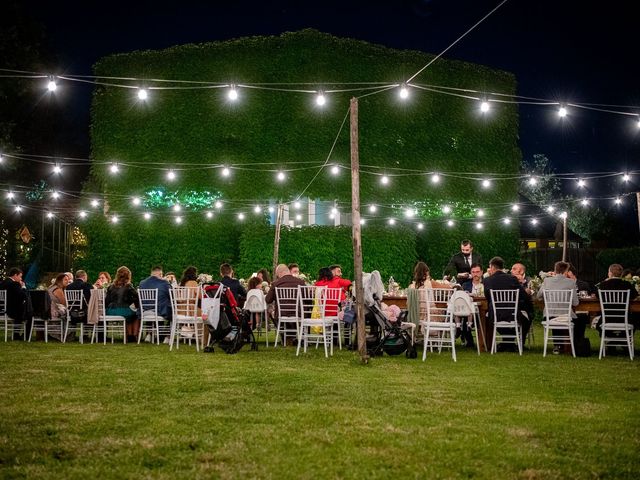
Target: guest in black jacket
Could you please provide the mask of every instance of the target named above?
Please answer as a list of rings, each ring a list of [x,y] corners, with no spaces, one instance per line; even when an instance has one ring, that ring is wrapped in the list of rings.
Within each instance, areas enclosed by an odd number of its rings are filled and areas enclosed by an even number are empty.
[[[66,290],[82,290],[86,307],[87,306],[91,296],[92,285],[88,283],[88,276],[85,270],[78,270],[75,274],[75,278],[66,288]]]
[[[638,296],[638,293],[633,284],[627,281],[622,279],[623,267],[619,264],[613,264],[609,266],[608,273],[608,278],[597,285],[599,290],[629,290],[629,300],[630,302]],[[634,325],[634,329],[640,328],[640,320],[638,316],[629,312],[629,322]],[[596,327],[601,334],[601,319]],[[607,308],[606,303],[604,308]]]
[[[458,283],[462,284],[470,278],[470,272],[473,264],[482,264],[482,258],[480,254],[473,252],[473,243],[469,240],[463,240],[461,243],[461,250],[458,254],[453,255],[444,271],[449,275],[451,275],[455,269]]]
[[[230,264],[225,263],[220,266],[221,283],[229,288],[233,294],[240,307],[242,307],[246,298],[247,293],[246,290],[240,283],[237,279],[233,278],[233,270]]]
[[[489,267],[489,277],[484,279],[484,283],[485,295],[487,299],[488,311],[488,331],[493,331],[493,312],[491,294],[491,290],[519,290],[518,301],[518,311],[517,320],[521,327],[521,335],[520,339],[523,343],[529,331],[531,324],[531,320],[521,313],[526,310],[526,302],[527,294],[526,292],[516,277],[503,271],[504,267],[504,260],[500,257],[494,257],[490,260]],[[504,319],[500,318],[499,320],[509,321],[513,319],[507,310],[497,312],[500,316],[505,315]]]
[[[14,267],[9,270],[7,277],[0,283],[0,290],[6,290],[6,315],[13,320],[16,324],[24,322],[28,320],[27,315],[28,296],[22,279],[23,273],[21,269]]]

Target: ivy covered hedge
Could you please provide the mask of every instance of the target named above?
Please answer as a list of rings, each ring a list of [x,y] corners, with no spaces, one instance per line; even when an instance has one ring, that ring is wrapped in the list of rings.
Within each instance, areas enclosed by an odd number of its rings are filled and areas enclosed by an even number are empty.
[[[210,229],[237,244],[240,238],[235,216],[219,217],[214,228],[202,213],[220,198],[227,213],[249,212],[257,202],[294,199],[317,173],[317,169],[298,169],[287,173],[287,182],[278,183],[266,168],[278,169],[281,163],[324,162],[354,93],[327,93],[327,104],[320,110],[315,104],[313,94],[240,89],[238,102],[228,102],[225,89],[175,90],[150,90],[147,103],[136,101],[135,90],[98,86],[93,97],[91,134],[94,163],[85,189],[87,202],[97,194],[105,201],[105,213],[121,215],[122,221],[115,227],[93,218],[86,223],[90,243],[86,260],[92,265],[124,263],[96,250],[103,236],[115,235],[134,249],[132,238],[144,240],[147,246],[159,241],[161,255],[142,256],[121,250],[135,270],[148,269],[148,258],[161,258],[166,268],[176,268],[192,258],[205,259],[205,249],[211,250],[211,257],[238,260],[250,272],[255,261],[243,258],[244,250],[210,240]],[[427,259],[435,273],[466,236],[475,240],[482,254],[513,252],[518,242],[518,232],[487,221],[483,233],[466,231],[475,220],[475,207],[484,207],[487,219],[501,217],[506,204],[517,199],[516,182],[495,181],[491,190],[478,189],[477,181],[447,176],[439,186],[431,183],[426,176],[405,173],[438,171],[515,173],[519,168],[521,154],[517,144],[518,116],[516,105],[494,104],[491,114],[483,117],[474,101],[436,94],[413,88],[407,102],[399,102],[396,89],[359,100],[360,160],[366,171],[406,174],[392,177],[388,186],[381,189],[378,176],[361,173],[361,204],[377,203],[381,217],[396,216],[411,204],[418,210],[412,224],[423,220],[427,233],[418,235],[414,248],[418,257]],[[311,29],[269,37],[258,37],[113,55],[101,59],[94,67],[95,75],[128,78],[155,78],[232,83],[305,83],[308,90],[324,89],[323,82],[400,82],[434,57],[422,52],[396,50],[351,39],[337,38]],[[514,93],[517,85],[512,74],[469,63],[440,59],[415,81],[424,83]],[[338,201],[341,209],[349,210],[351,186],[347,168],[337,178],[322,172],[304,194],[312,198]],[[343,128],[329,162],[349,165],[349,128]],[[133,195],[141,197],[145,209],[154,213],[154,221],[146,226],[130,203]],[[297,260],[311,270],[317,266],[314,250],[291,248]],[[188,220],[178,229],[172,221],[171,205],[178,199]],[[349,241],[345,251],[334,247],[332,260],[347,266],[352,251]],[[452,205],[457,224],[451,231],[444,225],[443,204]],[[199,164],[197,170],[180,170],[174,183],[166,180],[166,168]],[[377,263],[391,266],[393,247],[385,253],[374,249]],[[242,166],[226,178],[219,175],[222,164]],[[121,162],[120,175],[110,175],[105,161]],[[177,259],[172,258],[172,237],[182,246]],[[123,81],[133,86],[153,86],[158,84]],[[285,235],[292,240],[301,234],[301,229]],[[349,236],[338,228],[336,241]],[[261,241],[272,249],[273,237]],[[321,243],[317,251],[333,248]],[[272,265],[270,259],[259,266]],[[328,252],[317,258],[328,259]],[[372,242],[371,248],[383,248]]]

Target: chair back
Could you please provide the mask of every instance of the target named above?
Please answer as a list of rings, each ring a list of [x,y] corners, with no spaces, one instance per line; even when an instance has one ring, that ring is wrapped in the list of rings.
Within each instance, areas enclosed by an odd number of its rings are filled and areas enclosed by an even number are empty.
[[[326,302],[326,286],[298,286],[298,302],[301,319],[311,320],[319,320],[325,318]]]
[[[329,288],[327,287],[325,291],[325,315],[328,317],[337,317],[339,310],[339,304],[341,300],[342,296],[343,290],[342,288]]]
[[[91,295],[96,295],[96,301],[98,313],[98,318],[104,317],[106,312],[105,302],[106,298],[106,290],[102,288],[98,288],[93,291]]]
[[[138,293],[140,304],[142,317],[150,317],[154,318],[158,316],[158,288],[154,289],[138,289]]]
[[[7,314],[6,313],[6,297],[7,291],[5,290],[0,290],[0,317],[4,318]]]
[[[261,290],[257,289],[252,289],[247,292],[247,296],[243,308],[253,313],[265,312],[266,308],[265,295]]]
[[[570,321],[572,316],[572,306],[574,290],[547,290],[543,290],[544,304],[544,315],[548,320],[554,318],[557,320],[561,320]]]
[[[179,317],[197,318],[198,302],[200,287],[175,287],[169,290],[174,316]]]
[[[67,316],[70,317],[70,312],[73,310],[83,310],[84,304],[84,298],[82,290],[72,290],[65,289],[64,294],[66,303],[66,307]]]
[[[298,287],[276,287],[276,302],[279,318],[299,318],[298,301]]]
[[[427,288],[425,289],[418,289],[421,304],[426,300],[427,311],[426,312],[426,317],[428,322],[446,322],[452,320],[447,307],[450,299],[453,294],[453,289],[443,288]]]
[[[519,296],[520,289],[506,290],[495,290],[490,290],[493,315],[494,321],[516,321],[517,315]]]
[[[601,309],[602,319],[603,325],[607,323],[621,323],[628,324],[628,318],[630,295],[630,290],[598,290]]]
[[[473,302],[470,295],[466,292],[459,290],[453,293],[450,298],[448,304],[448,309],[453,317],[468,317],[474,315],[475,310]]]

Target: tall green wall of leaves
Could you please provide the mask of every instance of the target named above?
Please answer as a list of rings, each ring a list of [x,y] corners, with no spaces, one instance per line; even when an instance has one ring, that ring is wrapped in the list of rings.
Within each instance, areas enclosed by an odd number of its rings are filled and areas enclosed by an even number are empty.
[[[234,216],[218,218],[214,227],[202,214],[202,205],[186,205],[185,224],[175,227],[169,205],[154,205],[144,194],[151,189],[165,188],[165,192],[183,197],[208,191],[211,198],[222,198],[227,213],[250,212],[251,205],[271,199],[288,201],[296,197],[317,173],[317,169],[302,169],[289,172],[287,181],[279,184],[264,168],[278,168],[281,162],[324,162],[348,109],[351,93],[327,94],[327,105],[319,110],[312,94],[239,89],[240,99],[233,104],[226,99],[226,89],[178,90],[151,90],[147,103],[137,102],[135,90],[98,86],[93,97],[91,134],[94,163],[85,189],[87,202],[99,192],[110,214],[117,213],[123,220],[116,226],[106,225],[94,215],[85,225],[91,242],[85,260],[93,265],[125,263],[98,251],[112,234],[134,250],[134,240],[157,246],[162,255],[127,253],[134,270],[146,270],[156,258],[172,269],[188,261],[205,266],[211,257],[236,259],[249,266],[238,246],[240,237]],[[490,115],[481,116],[476,102],[412,88],[407,102],[400,102],[395,90],[359,99],[360,162],[386,173],[414,170],[416,174],[393,177],[387,188],[380,188],[378,175],[361,174],[361,202],[381,205],[381,217],[397,216],[409,204],[417,205],[419,213],[412,223],[423,220],[427,231],[416,238],[415,254],[433,264],[433,271],[455,250],[462,237],[471,236],[485,256],[517,249],[517,231],[488,221],[483,232],[469,232],[475,206],[485,206],[487,219],[502,217],[504,205],[517,199],[516,182],[494,182],[494,188],[482,192],[475,181],[446,176],[438,187],[417,173],[436,171],[513,173],[519,170],[521,154],[517,142],[518,114],[515,105],[495,104]],[[94,67],[95,75],[237,83],[310,82],[305,88],[323,89],[323,82],[401,82],[434,57],[418,51],[402,51],[308,30],[271,37],[258,37],[113,55],[101,59]],[[516,83],[512,74],[469,63],[440,59],[414,81],[419,83],[515,93]],[[343,209],[349,209],[351,185],[347,169],[336,178],[322,172],[305,192],[307,197],[338,201]],[[349,165],[349,128],[343,128],[329,162]],[[155,219],[147,227],[129,203],[132,195],[140,195]],[[455,204],[456,227],[448,232],[440,206],[446,203]],[[203,166],[195,170],[179,171],[176,182],[166,182],[165,169],[179,164]],[[393,252],[377,249],[370,258],[386,265]],[[234,170],[229,178],[221,178],[219,166],[224,163],[246,167]],[[105,161],[121,162],[121,175],[110,176]],[[180,244],[181,254],[160,246]],[[346,265],[350,247],[336,260]],[[308,257],[309,269],[317,267],[314,257]],[[295,258],[305,265],[307,252]],[[220,245],[234,231],[230,245]],[[132,86],[149,86],[122,80]],[[263,241],[271,246],[272,237]]]

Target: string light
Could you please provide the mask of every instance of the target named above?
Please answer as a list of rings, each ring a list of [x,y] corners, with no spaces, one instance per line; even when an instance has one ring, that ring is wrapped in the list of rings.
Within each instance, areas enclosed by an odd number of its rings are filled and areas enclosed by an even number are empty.
[[[486,189],[490,188],[491,186],[491,181],[488,179],[484,179],[482,182],[482,187]]]
[[[172,207],[174,212],[179,212],[183,209],[182,208],[180,204],[176,204]]]
[[[259,205],[256,205],[254,208],[254,212],[257,214],[261,213],[262,209]]]
[[[520,207],[518,204],[514,204],[511,206],[511,210],[515,212],[518,211],[519,211]]]
[[[297,221],[301,221],[302,219],[302,215],[298,214],[295,216],[295,220]]]
[[[481,230],[483,227],[483,223],[479,222],[477,223],[476,224],[476,229]]]
[[[16,205],[15,208],[15,212],[19,213],[20,211],[21,213],[22,207],[20,205]]]
[[[551,205],[547,207],[547,212],[551,214],[552,213],[553,213],[555,209],[556,208]]]
[[[383,175],[380,180],[381,184],[386,185],[389,183],[389,178],[385,175]]]
[[[584,207],[588,206],[589,203],[587,199],[585,198],[581,200],[581,205]]]
[[[95,199],[94,198],[91,202],[91,206],[95,208],[99,206],[99,201]]]
[[[431,176],[431,181],[433,184],[437,184],[439,183],[441,179],[439,174],[435,173]]]
[[[137,92],[137,96],[139,100],[144,101],[146,101],[148,98],[148,94],[147,90],[143,88],[139,88]]]
[[[213,212],[209,211],[206,212],[206,217],[209,219],[213,218]]]
[[[139,206],[141,203],[141,199],[138,197],[133,197],[132,200],[132,204],[135,206]]]
[[[330,213],[329,216],[330,219],[335,219],[335,215],[332,213]]]
[[[110,167],[110,172],[113,174],[117,174],[119,171],[119,167],[117,163],[112,163]]]
[[[53,173],[58,174],[60,174],[62,171],[62,169],[60,165],[56,164],[53,169]]]
[[[405,84],[403,84],[400,89],[399,92],[399,97],[404,100],[406,100],[409,96],[409,91]]]
[[[175,223],[177,224],[181,224],[183,220],[184,219],[180,216],[176,216],[175,219]]]
[[[485,213],[483,209],[478,209],[477,212],[477,216],[481,218],[485,216]]]
[[[217,200],[219,201],[216,201],[214,205],[216,209],[221,209],[223,205],[221,201]]]
[[[51,212],[47,212],[46,216],[50,219],[53,218],[54,214]]]
[[[52,194],[52,198],[54,199],[58,199],[60,196],[59,192],[55,191],[53,191]]]
[[[234,85],[232,85],[227,95],[229,100],[234,101],[236,101],[238,98],[238,93]]]
[[[147,220],[151,219],[151,214],[149,212],[145,212],[144,215],[143,214],[145,220]]]
[[[583,179],[579,179],[577,183],[577,186],[581,188],[585,187],[586,183]]]
[[[231,172],[230,173],[230,169],[228,167],[224,167],[221,171],[222,176],[225,177],[229,177]]]
[[[281,182],[283,182],[286,178],[286,174],[284,172],[280,171],[279,171],[276,176],[277,180]]]
[[[488,101],[482,101],[480,105],[480,110],[482,113],[486,113],[489,112],[490,108],[490,105]]]
[[[335,165],[331,167],[331,173],[334,175],[338,175],[340,173],[340,169],[339,166]]]
[[[364,218],[361,218],[360,221],[360,225],[365,225],[366,222]]]
[[[442,207],[442,210],[444,214],[448,214],[451,213],[452,210],[450,206],[446,205]]]
[[[509,225],[511,223],[511,219],[509,217],[505,217],[503,220],[503,222],[505,225]]]
[[[377,206],[375,205],[370,205],[369,208],[369,212],[372,213],[376,213],[377,209]]]
[[[55,92],[57,88],[57,84],[53,78],[52,78],[48,81],[47,86],[47,90],[50,92]]]
[[[339,214],[338,213],[337,207],[336,209],[335,207],[331,209],[331,214],[335,215]]]
[[[531,220],[531,224],[533,225],[537,225],[538,221],[536,218],[532,218]]]
[[[116,223],[118,223],[119,219],[116,215],[113,215],[111,218],[111,222],[115,224]]]
[[[176,174],[173,170],[169,170],[166,175],[166,176],[169,181],[172,181],[176,179]]]
[[[405,216],[408,218],[413,218],[415,214],[415,212],[414,210],[410,208],[405,210]]]
[[[275,211],[274,207],[270,206],[268,208],[268,212],[271,213],[273,213]]]
[[[531,186],[535,186],[537,183],[537,178],[532,176],[528,180],[528,184]]]
[[[14,199],[15,195],[12,191],[9,191],[6,195],[7,198],[10,199]]]
[[[319,91],[317,94],[315,101],[317,106],[324,106],[326,102],[326,98],[323,92]]]
[[[566,108],[567,107],[561,106],[558,110],[558,114],[560,118],[563,118],[567,116],[568,112]]]
[[[628,182],[630,179],[630,175],[626,173],[624,174],[623,175],[622,179],[624,182]]]
[[[424,224],[422,223],[418,223],[417,225],[417,229],[419,230],[423,230],[424,226]]]
[[[238,215],[238,219],[242,221],[243,219],[244,221],[245,217],[244,213],[239,213]]]
[[[559,217],[564,220],[567,218],[567,212],[564,211],[560,213]]]
[[[394,225],[396,224],[396,220],[392,218],[388,219],[388,224],[393,226]]]
[[[80,218],[86,218],[87,214],[87,212],[82,210],[78,212],[78,214]]]
[[[452,220],[448,220],[447,222],[447,226],[449,227],[453,227],[454,225],[454,221]]]
[[[614,202],[615,202],[616,205],[620,205],[622,203],[622,199],[618,197],[617,197]]]

